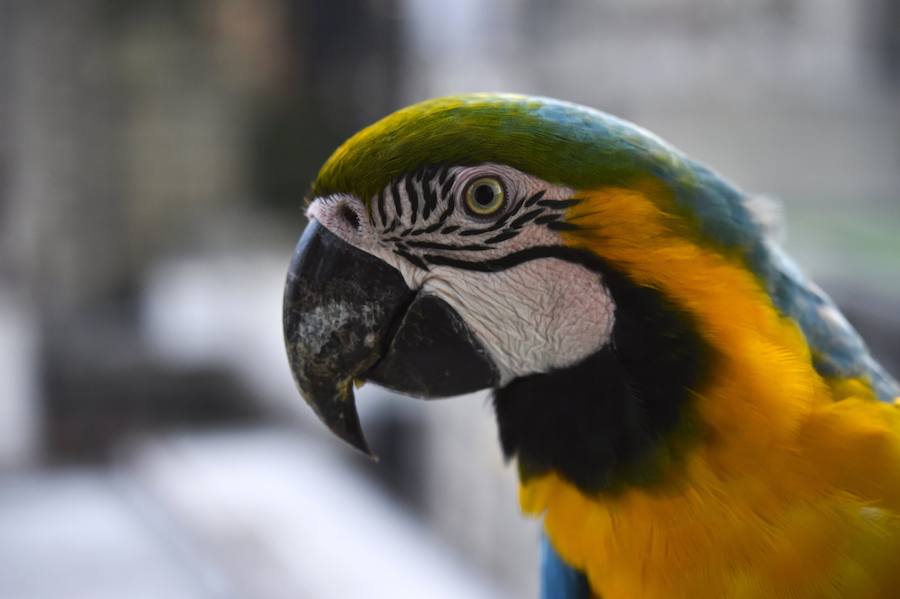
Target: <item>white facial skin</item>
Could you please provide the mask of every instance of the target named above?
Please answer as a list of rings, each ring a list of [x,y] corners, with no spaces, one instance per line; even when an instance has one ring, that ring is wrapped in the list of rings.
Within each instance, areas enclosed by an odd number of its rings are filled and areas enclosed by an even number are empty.
[[[610,338],[614,317],[614,303],[599,274],[583,266],[554,257],[535,257],[494,272],[484,272],[457,265],[438,263],[443,258],[479,264],[506,257],[528,248],[562,246],[561,234],[546,224],[556,213],[561,221],[565,206],[552,201],[573,199],[573,189],[553,185],[503,165],[486,164],[470,167],[453,167],[427,177],[412,177],[386,189],[381,198],[372,199],[369,210],[360,198],[340,194],[314,199],[306,213],[344,241],[379,258],[399,270],[409,288],[441,298],[455,310],[488,351],[499,371],[501,387],[518,377],[571,366],[600,349]],[[465,192],[470,183],[487,176],[500,181],[505,189],[505,205],[492,216],[476,216],[466,209]],[[432,210],[427,214],[426,191],[432,191]],[[412,202],[405,186],[414,186]],[[447,217],[448,202],[456,203]],[[398,217],[395,202],[400,204],[402,214]],[[451,250],[434,244],[458,247]],[[506,238],[495,238],[507,231]]]

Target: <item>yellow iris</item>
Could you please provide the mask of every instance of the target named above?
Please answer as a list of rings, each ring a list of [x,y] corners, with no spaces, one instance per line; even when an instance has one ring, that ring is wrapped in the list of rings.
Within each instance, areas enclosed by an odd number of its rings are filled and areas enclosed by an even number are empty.
[[[477,216],[488,216],[494,214],[504,206],[506,201],[506,195],[503,187],[500,181],[493,177],[481,177],[471,182],[467,187],[465,193],[465,200],[466,208],[472,213]]]

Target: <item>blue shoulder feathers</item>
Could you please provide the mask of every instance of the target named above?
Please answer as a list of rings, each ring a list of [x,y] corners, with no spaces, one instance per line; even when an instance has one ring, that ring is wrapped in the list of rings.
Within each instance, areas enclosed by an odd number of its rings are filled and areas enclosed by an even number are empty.
[[[588,599],[592,597],[588,581],[584,574],[565,563],[555,551],[546,535],[542,533],[541,538],[541,599]]]

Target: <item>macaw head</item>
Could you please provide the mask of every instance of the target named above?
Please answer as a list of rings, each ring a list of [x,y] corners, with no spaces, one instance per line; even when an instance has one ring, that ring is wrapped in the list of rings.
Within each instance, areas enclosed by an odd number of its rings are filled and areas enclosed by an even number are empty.
[[[715,365],[736,341],[728,327],[745,327],[742,301],[771,304],[780,293],[796,303],[784,276],[767,286],[776,267],[762,226],[740,192],[645,130],[595,110],[549,99],[507,95],[470,95],[426,101],[392,114],[348,139],[325,163],[311,189],[307,226],[293,255],[284,295],[284,330],[290,365],[303,397],[335,435],[369,454],[354,404],[354,382],[369,381],[421,398],[443,397],[492,388],[505,453],[517,456],[523,473],[555,470],[585,489],[601,487],[685,423],[693,399],[702,393]]]

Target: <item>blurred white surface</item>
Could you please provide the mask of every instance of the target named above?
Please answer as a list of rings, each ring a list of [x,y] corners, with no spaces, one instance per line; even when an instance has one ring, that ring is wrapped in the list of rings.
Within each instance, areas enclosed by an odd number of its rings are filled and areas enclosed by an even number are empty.
[[[217,596],[201,584],[201,579],[171,551],[166,540],[125,497],[110,476],[84,470],[2,476],[0,483],[0,597],[30,599],[191,599]]]
[[[231,597],[252,599],[363,598],[495,599],[504,596],[367,480],[313,442],[280,430],[264,429],[254,431],[193,434],[143,442],[134,448],[114,475],[79,471],[5,476],[0,484],[0,597],[101,599]]]
[[[240,596],[267,599],[305,597],[428,598],[486,598],[501,597],[484,578],[456,558],[397,505],[322,446],[291,433],[265,430],[254,433],[219,434],[178,438],[141,450],[134,470],[143,487],[172,513],[178,522],[190,523],[198,544],[221,564],[234,580]]]

